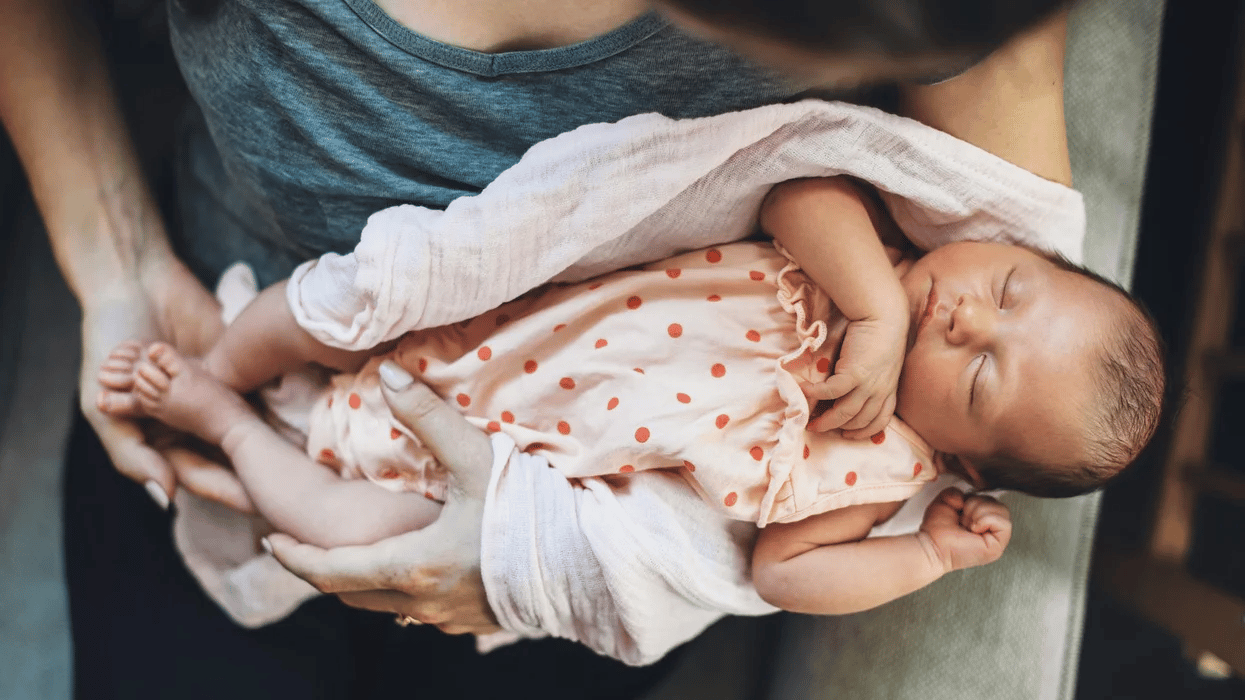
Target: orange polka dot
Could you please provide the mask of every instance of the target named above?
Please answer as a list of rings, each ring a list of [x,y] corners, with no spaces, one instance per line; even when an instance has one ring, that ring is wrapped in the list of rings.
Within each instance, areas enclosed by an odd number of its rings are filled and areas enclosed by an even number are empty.
[[[428,363],[425,358],[420,358],[417,365],[418,367],[418,372],[422,373],[426,372]]]
[[[333,463],[337,461],[335,453],[332,449],[326,448],[320,451],[318,456],[320,461],[325,462]]]
[[[645,371],[641,368],[636,367],[638,368],[633,368],[633,371],[640,374],[645,374]]]
[[[470,397],[464,393],[459,393],[456,397],[458,404],[463,407],[466,407],[470,405],[471,401]]]
[[[634,465],[627,464],[620,467],[619,470],[622,473],[631,473],[635,471]]]
[[[501,326],[511,320],[510,316],[506,314],[501,314],[496,317],[495,323],[497,326]]]
[[[490,421],[487,425],[487,429],[491,432],[496,432],[500,431],[500,424],[496,421]]]
[[[570,434],[571,428],[569,424],[565,421],[560,421],[557,425],[557,429],[560,434],[566,435]]]
[[[884,431],[880,431],[870,437],[871,441],[875,444],[882,444],[885,440],[886,435],[885,435]]]
[[[674,279],[679,277],[681,273],[681,269],[675,268],[666,269],[666,273],[669,278]]]
[[[609,401],[607,405],[607,410],[612,410],[617,407],[619,403],[619,399],[616,397],[612,397]]]
[[[681,403],[687,404],[691,402],[691,397],[685,393],[676,393],[676,399]]]
[[[509,411],[502,411],[500,417],[503,422],[510,423],[514,423],[515,417],[513,413]]]
[[[810,449],[808,445],[803,446],[803,457],[804,459],[808,459],[810,455]]]
[[[817,360],[816,364],[816,368],[818,372],[823,373],[828,373],[830,370],[830,363],[829,359],[825,357],[822,357]]]
[[[722,429],[729,423],[730,417],[726,414],[721,414],[716,417],[715,424],[717,428]]]
[[[569,377],[564,377],[560,380],[559,385],[564,389],[569,390],[574,389],[576,385],[573,379]]]
[[[690,471],[694,472],[696,469],[695,465],[689,461],[684,460],[683,465]]]
[[[705,256],[706,260],[710,263],[716,263],[720,262],[722,258],[722,254],[719,250],[715,248],[707,251]]]
[[[397,469],[393,467],[388,467],[383,470],[380,474],[381,477],[385,479],[395,479],[400,475]]]
[[[632,310],[637,309],[642,305],[642,299],[638,296],[632,296],[627,299],[626,304],[627,307]]]
[[[397,428],[391,428],[390,435],[390,439],[395,440],[401,438],[402,434]]]
[[[650,437],[650,432],[648,428],[644,427],[639,427],[635,432],[634,436],[636,441],[642,443],[646,442]]]
[[[923,469],[923,465],[919,462],[915,464],[913,470],[913,478],[917,478],[921,473]]]
[[[602,338],[597,340],[595,344],[595,348],[599,349],[608,346],[608,341]]]
[[[425,491],[423,495],[427,499],[432,500],[436,500],[435,496],[429,491]]]
[[[556,325],[553,329],[553,332],[558,332],[565,328],[567,324],[562,323],[564,324],[560,324]]]
[[[355,393],[349,395],[348,401],[348,405],[353,409],[359,409],[361,406],[361,399],[359,395]]]
[[[717,294],[710,294],[706,300],[710,302],[717,302],[721,300],[721,296]]]
[[[853,471],[849,471],[845,477],[845,482],[847,486],[852,486],[856,484],[857,478],[857,474]]]
[[[667,331],[670,337],[675,338],[679,338],[683,332],[683,327],[677,323],[673,323],[668,326]]]
[[[334,398],[333,395],[329,395],[327,401],[326,405],[327,409],[332,407],[334,402]]]
[[[751,280],[758,281],[764,280],[765,276],[763,272],[753,270],[749,272],[749,276]]]
[[[529,374],[534,373],[538,367],[538,363],[534,360],[527,360],[524,365],[524,371]]]
[[[736,492],[729,492],[725,497],[723,502],[728,508],[736,504],[738,496]]]
[[[491,349],[487,346],[483,346],[477,351],[477,355],[480,360],[485,361],[489,360],[492,355]]]
[[[589,286],[588,290],[595,290],[604,285],[600,281]]]
[[[760,342],[761,337],[758,331],[754,330],[748,330],[745,336],[747,340],[754,342]]]
[[[750,455],[754,460],[759,461],[763,458],[763,450],[758,446],[753,446],[749,452]]]
[[[711,372],[712,376],[716,378],[720,378],[724,376],[726,372],[726,369],[724,365],[720,363],[715,363],[711,368]]]

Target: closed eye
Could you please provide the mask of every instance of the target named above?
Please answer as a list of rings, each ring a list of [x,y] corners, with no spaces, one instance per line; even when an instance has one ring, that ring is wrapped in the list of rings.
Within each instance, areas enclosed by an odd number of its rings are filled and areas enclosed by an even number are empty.
[[[976,390],[987,357],[984,354],[977,357],[978,362],[976,370],[974,371],[972,380],[970,386],[970,392],[969,403],[970,407],[974,406]]]
[[[1007,307],[1007,297],[1011,279],[1017,268],[1013,267],[1009,272],[1004,282],[1000,296],[999,305],[1001,309]]]

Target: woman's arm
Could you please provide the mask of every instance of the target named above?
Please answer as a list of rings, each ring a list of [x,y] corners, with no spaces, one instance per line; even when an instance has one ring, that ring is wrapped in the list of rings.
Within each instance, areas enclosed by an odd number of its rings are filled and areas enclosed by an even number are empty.
[[[188,353],[201,354],[215,338],[221,326],[217,303],[173,253],[153,198],[147,186],[116,101],[96,34],[81,8],[70,0],[0,0],[0,121],[9,134],[26,171],[59,265],[83,310],[83,369],[80,383],[82,407],[118,469],[131,478],[146,483],[157,500],[167,501],[178,481],[175,471],[183,460],[163,457],[145,444],[135,423],[108,418],[97,410],[95,376],[102,360],[118,343],[129,338],[169,340]],[[248,503],[236,480],[220,478],[219,470],[204,470],[200,462],[192,472],[209,478],[192,480],[188,485],[201,494],[244,509]]]
[[[901,89],[900,112],[973,144],[1052,181],[1071,185],[1071,169],[1068,152],[1063,99],[1064,59],[1068,10],[1062,10],[1040,24],[1016,37],[965,73],[935,85],[904,85]]]

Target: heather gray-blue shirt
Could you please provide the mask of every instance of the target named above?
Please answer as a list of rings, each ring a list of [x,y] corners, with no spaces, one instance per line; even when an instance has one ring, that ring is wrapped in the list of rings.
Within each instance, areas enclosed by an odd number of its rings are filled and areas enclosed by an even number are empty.
[[[296,264],[326,252],[352,249],[369,214],[401,202],[441,208],[457,197],[478,192],[535,143],[587,123],[614,121],[633,114],[655,111],[671,117],[699,117],[793,99],[800,89],[722,48],[687,36],[651,13],[586,42],[554,49],[486,54],[445,45],[410,31],[387,16],[372,0],[225,0],[207,17],[192,16],[174,0],[169,3],[172,45],[198,110],[187,118],[178,186],[181,221],[174,236],[186,261],[208,283],[233,260],[249,261],[265,285],[288,275]]]

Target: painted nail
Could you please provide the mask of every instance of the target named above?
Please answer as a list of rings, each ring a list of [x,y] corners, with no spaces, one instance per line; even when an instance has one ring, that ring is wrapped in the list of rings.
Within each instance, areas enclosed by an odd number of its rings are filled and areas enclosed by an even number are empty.
[[[414,378],[407,372],[391,360],[386,360],[379,366],[379,373],[382,380],[389,389],[395,391],[399,391],[408,387],[414,382]]]
[[[143,485],[155,503],[163,510],[167,511],[169,507],[169,499],[168,495],[162,487],[154,480],[149,480]]]
[[[264,537],[265,538],[261,538],[260,543],[262,547],[270,556],[273,552],[273,548],[268,538]]]

